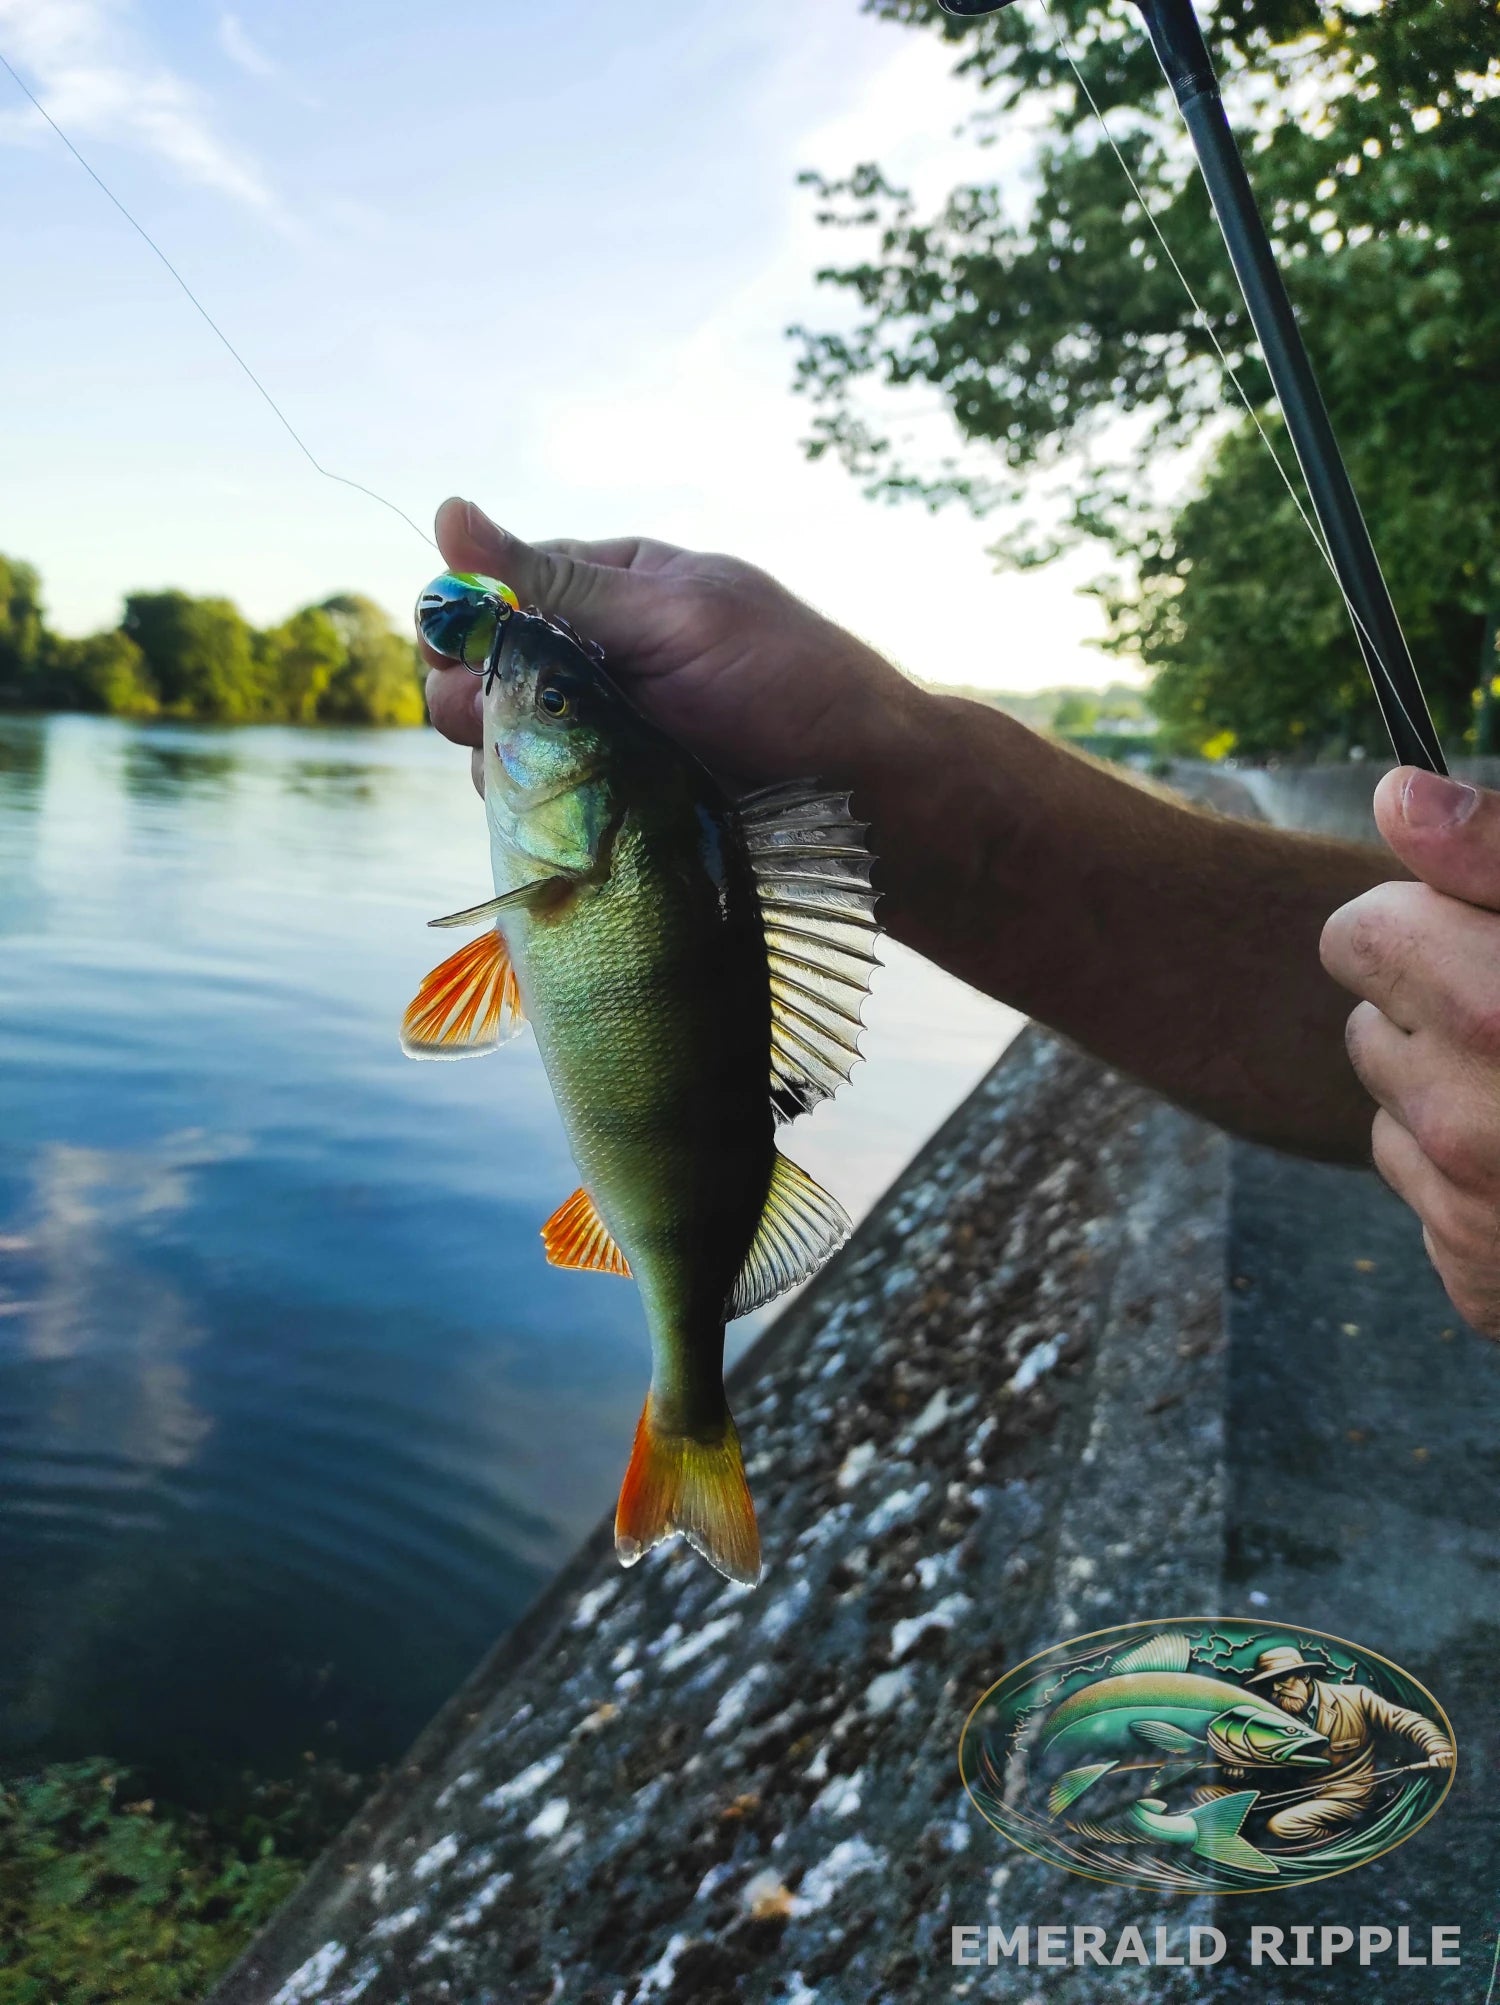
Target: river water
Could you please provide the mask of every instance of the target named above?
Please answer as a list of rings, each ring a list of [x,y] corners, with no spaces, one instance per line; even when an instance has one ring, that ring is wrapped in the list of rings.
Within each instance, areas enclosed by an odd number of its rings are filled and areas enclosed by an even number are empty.
[[[471,1064],[412,1064],[399,1053],[395,1028],[418,979],[454,942],[423,922],[488,894],[486,838],[464,753],[428,733],[150,727],[72,716],[0,719],[0,1771],[95,1753],[142,1765],[163,1787],[191,1797],[230,1769],[285,1774],[310,1751],[362,1770],[394,1757],[613,1500],[649,1371],[644,1325],[630,1284],[549,1269],[536,1233],[576,1180],[531,1037]],[[1019,1019],[886,942],[860,1070],[840,1098],[789,1132],[788,1149],[859,1216],[1004,1047]]]

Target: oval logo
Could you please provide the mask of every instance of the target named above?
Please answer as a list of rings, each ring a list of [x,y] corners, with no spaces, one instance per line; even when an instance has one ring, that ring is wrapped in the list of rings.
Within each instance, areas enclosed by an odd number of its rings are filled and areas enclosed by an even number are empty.
[[[1364,1865],[1408,1838],[1435,1813],[1452,1783],[1457,1755],[1451,1726],[1439,1703],[1411,1675],[1370,1650],[1329,1635],[1257,1621],[1194,1618],[1123,1625],[1058,1644],[1012,1670],[984,1694],[967,1719],[960,1744],[960,1771],[974,1805],[1012,1844],[1073,1874],[1153,1892],[1232,1893],[1298,1886]]]

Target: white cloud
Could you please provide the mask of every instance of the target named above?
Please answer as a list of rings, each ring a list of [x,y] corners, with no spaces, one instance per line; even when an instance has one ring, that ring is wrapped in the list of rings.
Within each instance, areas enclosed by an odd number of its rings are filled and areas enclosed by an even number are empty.
[[[1076,590],[1099,566],[1087,552],[1045,574],[997,575],[986,548],[998,531],[954,506],[935,516],[915,504],[875,505],[861,497],[857,482],[830,460],[810,465],[801,451],[814,408],[790,392],[795,350],[783,332],[789,321],[834,324],[845,309],[827,290],[812,298],[808,276],[819,264],[857,248],[851,240],[831,246],[813,219],[814,199],[803,195],[792,204],[779,243],[710,316],[669,346],[612,355],[608,381],[532,400],[536,460],[580,503],[580,512],[623,533],[640,529],[691,546],[725,549],[761,565],[827,613],[927,680],[1025,688],[1066,681],[1103,682],[1120,671],[1085,644],[1103,628],[1099,610]],[[797,136],[794,156],[832,174],[873,156],[930,202],[966,177],[1014,176],[1031,143],[1018,137],[976,158],[974,142],[953,130],[974,102],[969,88],[951,77],[951,51],[908,36],[840,113]],[[966,450],[936,390],[919,387],[878,400],[884,428],[910,435],[912,460],[927,464]],[[1038,479],[1035,512],[1046,512]]]
[[[252,75],[264,78],[273,77],[277,72],[277,65],[254,44],[236,14],[226,12],[219,19],[219,41],[224,52],[233,62]]]
[[[93,139],[136,149],[169,164],[187,179],[267,215],[276,211],[275,197],[256,167],[221,140],[205,97],[191,83],[134,46],[126,0],[50,0],[41,8],[32,0],[0,0],[0,34],[7,59],[14,63],[52,119],[74,142]],[[0,117],[0,141],[31,140],[44,130],[35,113],[28,109]]]

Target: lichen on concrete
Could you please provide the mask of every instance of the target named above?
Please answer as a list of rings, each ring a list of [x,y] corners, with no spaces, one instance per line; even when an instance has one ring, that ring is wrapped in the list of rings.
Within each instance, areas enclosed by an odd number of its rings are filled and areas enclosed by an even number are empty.
[[[977,1982],[950,1967],[952,1923],[1053,1919],[1063,1909],[1056,1872],[1006,1848],[965,1799],[955,1757],[966,1712],[1003,1671],[1063,1634],[1214,1601],[1222,1543],[1222,1140],[1056,1040],[1031,1030],[911,1167],[837,1262],[765,1336],[737,1373],[733,1395],[760,1512],[767,1571],[756,1591],[728,1584],[680,1544],[656,1550],[628,1574],[617,1567],[605,1528],[459,1697],[217,1993],[219,2005],[336,2005],[565,1999],[585,2004],[965,1996]],[[1152,1921],[1151,1899],[1069,1882],[1067,1920]],[[1110,1996],[1172,1999],[1173,1973],[1121,1972]],[[1048,1997],[1083,1998],[1058,1971]]]

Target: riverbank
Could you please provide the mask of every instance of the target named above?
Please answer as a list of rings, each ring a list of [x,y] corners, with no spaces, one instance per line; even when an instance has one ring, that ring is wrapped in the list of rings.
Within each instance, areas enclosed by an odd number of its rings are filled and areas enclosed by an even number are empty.
[[[1267,1978],[1244,1965],[1247,1927],[1354,1920],[1462,1929],[1461,1967],[1278,1969],[1277,2000],[1472,2000],[1492,1951],[1500,1842],[1486,1793],[1500,1750],[1493,1676],[1500,1373],[1494,1351],[1458,1325],[1423,1257],[1415,1221],[1370,1175],[1297,1163],[1228,1141],[1039,1031],[1029,1030],[914,1163],[836,1263],[745,1359],[735,1390],[766,1533],[767,1577],[753,1595],[727,1586],[675,1547],[622,1576],[604,1526],[456,1699],[215,1994],[215,2005],[394,2005],[394,2000],[779,2001],[1037,1996],[1037,1978],[1014,1967],[965,1973],[949,1962],[952,1925],[1070,1923],[1226,1927],[1231,1955],[1213,1970],[1051,1971],[1047,1999],[1262,1999]],[[1237,1611],[1349,1635],[1391,1655],[1436,1689],[1458,1730],[1459,1780],[1434,1824],[1342,1888],[1155,1907],[1149,1897],[1071,1880],[1007,1847],[970,1808],[956,1776],[957,1733],[971,1704],[1004,1669],[1059,1638],[1120,1621],[1205,1610]]]

